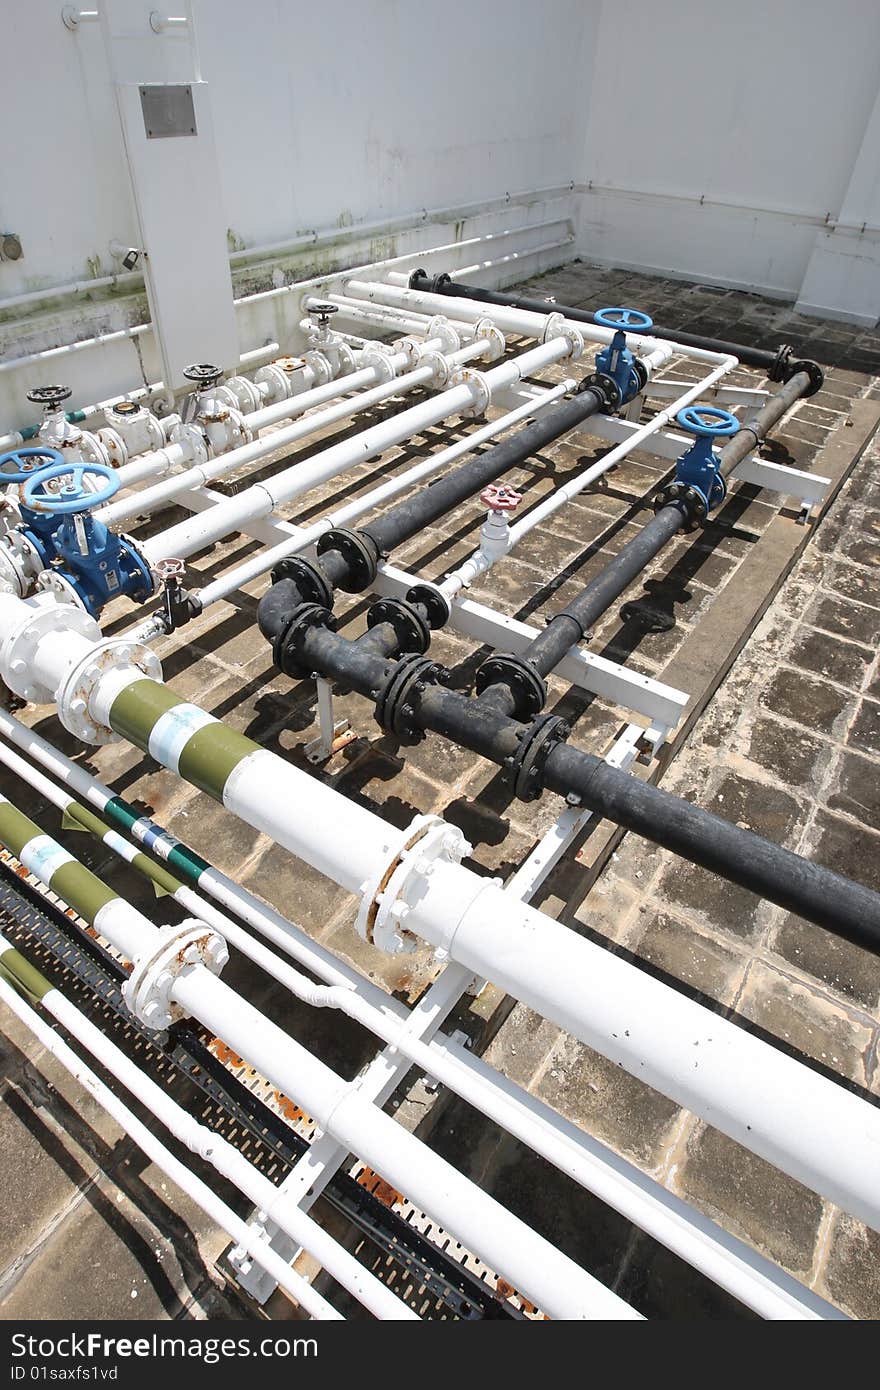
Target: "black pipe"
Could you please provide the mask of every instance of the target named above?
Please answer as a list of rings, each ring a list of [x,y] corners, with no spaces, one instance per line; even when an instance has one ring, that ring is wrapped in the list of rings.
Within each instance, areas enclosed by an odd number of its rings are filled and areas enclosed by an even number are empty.
[[[274,574],[276,579],[258,603],[258,621],[262,632],[272,643],[276,641],[294,609],[307,602],[331,609],[335,588],[351,592],[366,590],[375,578],[377,561],[504,473],[528,460],[550,443],[570,431],[607,405],[600,386],[591,386],[547,408],[529,424],[452,471],[438,481],[398,503],[374,521],[357,531],[333,529],[319,539],[317,564],[297,558],[281,562]]]
[[[527,725],[512,719],[483,699],[472,698],[441,683],[449,674],[420,655],[396,661],[381,654],[394,648],[394,630],[373,629],[374,642],[348,640],[319,623],[301,631],[298,649],[305,666],[377,702],[377,718],[404,742],[416,742],[427,731],[436,732],[501,766],[518,794],[529,800],[542,787],[553,791],[861,947],[880,954],[880,895],[736,825],[564,743],[569,729],[555,716],[542,716]]]
[[[431,277],[421,268],[411,273],[409,288],[448,296],[463,297],[484,303],[516,308],[545,314],[557,312],[574,321],[596,325],[594,312],[550,301],[485,289],[454,281],[447,273]],[[726,355],[735,355],[743,365],[762,369],[773,381],[783,381],[805,364],[794,360],[791,347],[783,344],[776,351],[760,349],[696,334],[654,323],[648,336]],[[811,378],[810,396],[821,388],[824,376],[817,364],[810,362]]]
[[[641,573],[660,551],[694,517],[694,501],[685,494],[673,503],[661,507],[653,518],[566,607],[557,614],[522,655],[542,677],[552,671],[572,645],[582,639],[615,601]],[[751,422],[743,426],[719,453],[719,471],[725,478],[756,447],[796,400],[806,393],[810,383],[808,374],[800,371],[771,396]]]
[[[600,387],[590,387],[549,407],[521,430],[497,443],[428,487],[403,500],[360,530],[383,555],[405,542],[498,477],[525,462],[547,445],[574,429],[605,406],[605,399]]]

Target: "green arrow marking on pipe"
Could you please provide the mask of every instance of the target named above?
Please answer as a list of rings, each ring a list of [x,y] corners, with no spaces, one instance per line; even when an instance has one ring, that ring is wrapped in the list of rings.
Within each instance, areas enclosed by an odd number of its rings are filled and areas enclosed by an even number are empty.
[[[11,985],[31,1003],[39,1003],[54,987],[49,980],[16,949],[4,942],[0,946],[0,977]]]

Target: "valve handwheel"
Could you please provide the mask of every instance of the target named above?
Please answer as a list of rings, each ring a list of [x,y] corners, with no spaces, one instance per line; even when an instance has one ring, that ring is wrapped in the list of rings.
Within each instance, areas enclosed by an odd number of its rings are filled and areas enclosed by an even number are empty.
[[[323,302],[312,304],[308,309],[309,315],[316,318],[318,325],[323,328],[327,327],[330,321],[330,317],[338,312],[338,306],[334,304]]]
[[[509,485],[499,485],[491,484],[480,495],[480,500],[493,511],[506,512],[515,510],[522,500],[522,494]]]
[[[49,408],[56,408],[72,396],[72,388],[58,384],[51,384],[32,389],[27,394],[27,399],[31,402]]]
[[[44,468],[64,463],[64,455],[58,451],[47,447],[30,446],[0,454],[0,482],[19,483],[25,482]]]
[[[214,364],[206,363],[193,364],[184,369],[183,374],[185,379],[201,387],[212,387],[217,385],[223,375],[222,368]]]
[[[90,510],[108,501],[121,488],[120,479],[112,468],[96,463],[71,463],[63,461],[28,476],[22,491],[22,503],[33,511],[54,515],[69,515]],[[84,487],[85,476],[96,476],[106,480],[106,486],[93,492]],[[46,483],[61,476],[70,480],[56,493],[46,491]]]
[[[730,437],[737,433],[740,427],[740,421],[729,412],[714,406],[696,404],[685,407],[677,413],[676,420],[680,427],[700,438]]]
[[[617,330],[627,330],[638,333],[646,332],[653,327],[653,319],[648,315],[635,309],[624,307],[608,307],[595,312],[593,316],[595,323],[601,326]]]

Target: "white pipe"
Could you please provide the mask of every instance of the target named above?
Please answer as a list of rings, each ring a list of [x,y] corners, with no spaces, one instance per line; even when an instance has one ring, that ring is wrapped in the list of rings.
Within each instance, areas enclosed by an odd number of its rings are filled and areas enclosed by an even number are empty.
[[[378,424],[307,459],[177,525],[145,542],[141,550],[150,565],[170,556],[184,557],[239,528],[244,521],[270,515],[276,508],[349,467],[376,456],[418,432],[473,407],[479,396],[479,387],[469,379]],[[542,367],[571,355],[571,344],[566,338],[555,338],[483,373],[482,380],[491,396],[518,382]]]
[[[416,1138],[359,1092],[356,1083],[348,1083],[198,962],[178,971],[170,988],[170,997],[222,1039],[286,1096],[295,1097],[320,1128],[356,1154],[468,1246],[552,1317],[576,1319],[594,1318],[640,1319],[634,1310]],[[158,929],[126,901],[117,897],[100,908],[93,919],[96,931],[130,959],[153,949]],[[45,855],[46,836],[39,835],[20,850],[20,861],[47,886],[58,866],[60,847],[52,845],[53,855]],[[263,1208],[275,1220],[273,1203]],[[139,928],[139,941],[131,939]]]
[[[498,268],[513,262],[518,261],[571,244],[574,238],[571,234],[563,239],[549,241],[501,256],[475,262],[469,265],[456,267],[454,271],[454,277],[457,281],[469,276]],[[385,276],[389,283],[402,286],[408,286],[410,276],[403,272],[391,271]]]
[[[78,1056],[61,1037],[40,1018],[36,1011],[24,1002],[13,987],[0,976],[0,998],[83,1088],[90,1092],[155,1165],[202,1208],[211,1219],[239,1244],[315,1319],[341,1320],[341,1316],[306,1279],[291,1269],[240,1217],[170,1151]],[[54,988],[39,1001],[47,1011],[127,1085],[129,1090],[143,1100],[143,1081],[152,1084],[117,1048]],[[177,1111],[190,1124],[168,1127],[194,1151],[217,1167],[216,1155],[227,1142],[221,1137],[190,1119],[164,1092],[155,1087],[168,1109]],[[0,935],[0,947],[5,950],[10,944]],[[310,1224],[324,1235],[316,1223]]]
[[[368,236],[412,229],[430,222],[465,220],[469,217],[481,215],[522,202],[529,202],[569,195],[574,189],[574,184],[570,183],[527,192],[508,194],[481,202],[452,207],[425,209],[393,218],[353,225],[341,229],[336,227],[312,231],[284,241],[238,250],[229,255],[232,263],[291,252],[316,245],[323,241],[338,242],[341,238],[356,241]],[[561,217],[499,233],[489,234],[494,238],[520,235],[526,232],[571,222],[571,217]],[[456,248],[470,243],[466,241],[451,244]],[[486,237],[471,238],[480,241]],[[414,254],[429,254],[423,251]]]
[[[250,559],[228,571],[196,593],[202,609],[273,568],[279,561],[308,547],[329,529],[345,525],[469,452],[480,444],[504,432],[520,421],[538,414],[550,404],[575,387],[575,380],[567,379],[558,385],[542,392],[531,401],[512,410],[483,426],[463,439],[431,456],[304,528],[299,535],[262,550]]]
[[[445,313],[451,318],[474,322],[490,313],[494,323],[504,332],[540,338],[545,330],[548,315],[557,311],[548,303],[547,314],[494,304],[490,305],[467,299],[408,289],[382,282],[369,282],[343,277],[344,292],[351,297],[434,313]],[[730,359],[726,354],[651,338],[649,334],[627,332],[628,342],[653,354],[663,350],[667,361],[672,354],[689,357],[696,361],[719,364]],[[577,329],[586,340],[608,344],[616,330],[565,319],[567,328]]]
[[[578,473],[575,478],[557,488],[518,522],[508,527],[506,554],[511,551],[527,534],[575,497],[613,465],[643,444],[645,440],[669,423],[681,409],[700,397],[717,381],[736,365],[737,358],[731,357],[684,393],[674,402],[658,413],[595,463]],[[447,598],[451,600],[478,577],[488,571],[502,556],[477,549],[462,564],[443,579],[439,586]]]
[[[207,869],[198,884],[333,988],[324,991],[296,972],[298,997],[371,1014],[367,1026],[392,1044],[431,1075],[446,1082],[532,1148],[765,1318],[841,1318],[839,1311],[666,1190],[662,1186],[465,1049],[441,1034],[427,1050],[413,1050],[407,1009],[312,940],[302,929],[286,921],[216,869]],[[13,716],[0,709],[0,730],[101,813],[112,798],[109,788]],[[141,838],[157,855],[171,843],[170,837],[148,840],[145,821]],[[442,1064],[447,1057],[466,1072],[467,1091],[459,1089],[459,1077]]]
[[[120,274],[110,275],[88,280],[72,282],[66,284],[6,297],[0,300],[0,313],[35,303],[82,294],[89,294],[95,290],[109,287],[116,288],[123,285],[144,284],[144,276],[137,272],[125,272]]]
[[[61,346],[40,351],[16,358],[0,361],[0,374],[36,364],[53,363],[58,359],[87,349],[136,338],[151,330],[152,325],[147,323],[94,336]]]
[[[348,396],[337,404],[307,415],[284,428],[240,446],[205,463],[196,465],[140,492],[98,509],[95,514],[98,519],[108,525],[155,508],[173,498],[238,469],[252,465],[330,425],[352,417],[394,396],[404,394],[418,386],[428,384],[434,379],[435,369],[431,364],[397,375],[409,360],[406,353],[396,353],[389,359],[395,373],[391,380]],[[321,393],[337,395],[369,380],[375,381],[380,374],[378,367],[366,369],[282,404],[293,407],[286,413],[300,413],[294,402]],[[486,340],[478,339],[444,358],[449,364],[460,365],[481,355],[488,347]],[[421,350],[422,354],[440,347],[439,340],[429,340]]]

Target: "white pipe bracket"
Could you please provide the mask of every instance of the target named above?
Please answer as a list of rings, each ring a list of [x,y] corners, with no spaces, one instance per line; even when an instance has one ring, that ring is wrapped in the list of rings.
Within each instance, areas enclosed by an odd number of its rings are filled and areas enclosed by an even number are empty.
[[[142,672],[144,677],[161,681],[162,670],[160,660],[150,646],[121,637],[105,639],[93,648],[68,674],[58,692],[49,697],[57,699],[58,717],[65,728],[85,744],[102,745],[119,741],[119,736],[109,726],[99,723],[91,713],[92,696],[96,687],[110,671],[134,668]]]
[[[491,389],[485,375],[478,370],[468,367],[459,367],[449,377],[449,386],[466,385],[470,388],[472,395],[472,405],[463,409],[459,412],[462,418],[472,418],[484,415],[490,404],[492,397]]]
[[[132,973],[123,985],[122,994],[131,1013],[150,1028],[160,1032],[189,1014],[172,997],[174,985],[179,975],[190,967],[202,965],[217,976],[230,957],[225,940],[198,918],[189,918],[179,924],[158,929],[158,944],[153,943],[133,963]]]
[[[411,898],[432,874],[434,862],[440,858],[457,864],[472,851],[472,846],[457,827],[450,825],[435,815],[417,815],[407,828],[396,835],[389,846],[387,855],[361,887],[361,902],[354,925],[363,939],[390,954],[413,951],[419,940],[403,925],[411,907]]]

